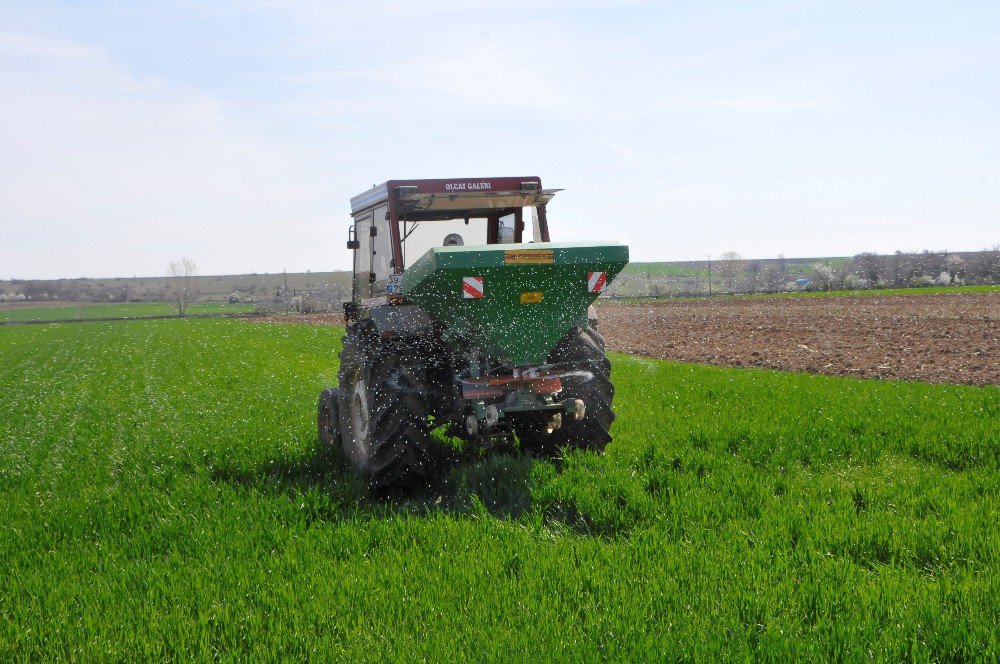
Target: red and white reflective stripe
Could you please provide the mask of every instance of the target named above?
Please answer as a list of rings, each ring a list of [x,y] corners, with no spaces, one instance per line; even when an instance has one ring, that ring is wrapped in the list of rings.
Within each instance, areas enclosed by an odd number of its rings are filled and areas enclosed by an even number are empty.
[[[483,298],[484,294],[484,280],[482,276],[463,277],[463,297],[475,299]]]
[[[602,271],[600,272],[588,272],[588,292],[595,293],[603,293],[607,284],[607,273]]]

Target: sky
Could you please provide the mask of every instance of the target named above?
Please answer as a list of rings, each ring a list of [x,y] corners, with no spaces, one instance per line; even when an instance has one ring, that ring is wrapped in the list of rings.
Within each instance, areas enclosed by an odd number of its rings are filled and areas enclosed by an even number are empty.
[[[634,261],[699,260],[731,250],[747,257],[849,256],[865,251],[976,250],[1000,244],[1000,6],[999,2],[622,2],[575,0],[305,2],[226,0],[199,2],[0,2],[0,279],[164,275],[170,261],[190,256],[203,274],[346,269],[351,263],[346,247],[350,197],[385,179],[540,175],[545,186],[564,189],[548,207],[553,240],[624,240]]]

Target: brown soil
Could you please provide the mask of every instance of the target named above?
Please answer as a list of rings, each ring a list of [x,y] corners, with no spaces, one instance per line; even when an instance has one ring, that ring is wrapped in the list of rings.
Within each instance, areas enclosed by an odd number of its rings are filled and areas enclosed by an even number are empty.
[[[1000,292],[922,295],[834,297],[684,299],[645,303],[599,303],[600,328],[611,350],[655,358],[727,366],[767,368],[844,376],[901,379],[1000,386]],[[337,313],[248,318],[253,321],[343,325],[343,317]]]
[[[600,328],[611,350],[657,358],[729,366],[767,368],[845,376],[902,379],[1000,386],[1000,292],[924,295],[830,297],[705,299],[675,300],[651,303],[600,303],[599,308]]]

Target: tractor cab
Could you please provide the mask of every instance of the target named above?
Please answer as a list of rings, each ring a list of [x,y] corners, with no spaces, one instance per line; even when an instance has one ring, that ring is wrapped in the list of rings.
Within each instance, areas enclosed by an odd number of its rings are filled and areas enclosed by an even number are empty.
[[[352,223],[349,232],[348,248],[354,250],[354,303],[386,295],[391,276],[401,274],[433,247],[549,242],[546,205],[559,189],[543,190],[538,176],[509,178],[390,180],[351,199]]]

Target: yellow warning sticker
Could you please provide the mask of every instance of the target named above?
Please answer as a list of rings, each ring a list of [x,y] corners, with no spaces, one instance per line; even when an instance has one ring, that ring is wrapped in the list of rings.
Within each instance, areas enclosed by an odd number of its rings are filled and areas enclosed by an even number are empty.
[[[526,249],[524,250],[504,250],[504,260],[505,264],[553,264],[553,250],[536,250]]]
[[[543,292],[539,291],[534,292],[525,292],[520,294],[520,303],[523,304],[538,303],[542,302],[543,298]]]

